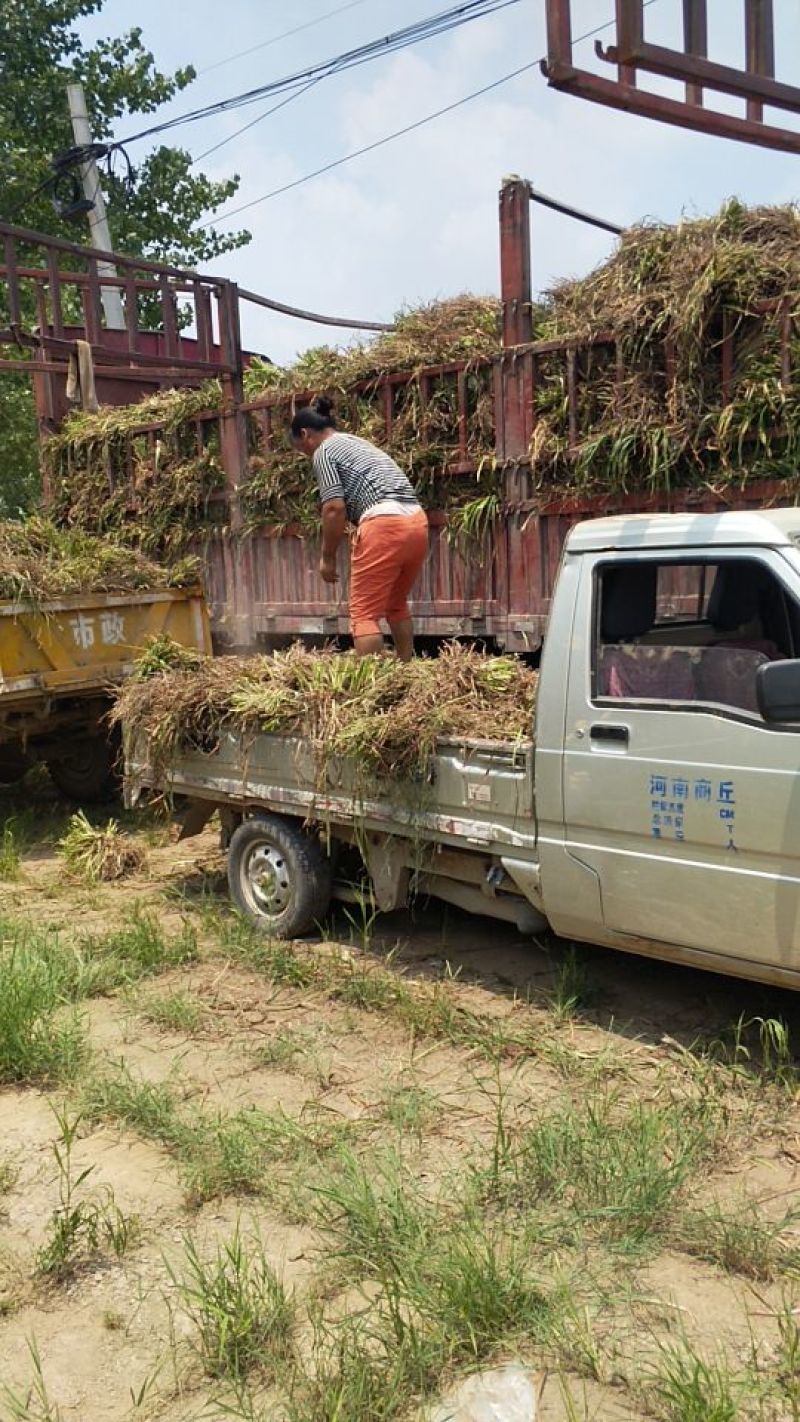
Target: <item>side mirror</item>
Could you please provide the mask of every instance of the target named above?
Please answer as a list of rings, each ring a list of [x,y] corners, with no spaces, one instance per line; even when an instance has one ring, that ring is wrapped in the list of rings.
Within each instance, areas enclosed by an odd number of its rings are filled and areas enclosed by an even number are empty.
[[[787,723],[800,722],[800,659],[764,663],[757,669],[756,682],[758,707],[764,720],[770,722]]]

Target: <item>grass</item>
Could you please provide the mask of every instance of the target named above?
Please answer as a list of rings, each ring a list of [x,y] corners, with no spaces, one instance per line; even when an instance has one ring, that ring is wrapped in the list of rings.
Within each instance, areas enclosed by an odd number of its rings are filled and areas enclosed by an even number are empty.
[[[316,1223],[324,1238],[321,1254],[330,1292],[361,1284],[363,1298],[339,1327],[319,1320],[314,1366],[302,1382],[289,1415],[329,1418],[406,1418],[412,1402],[435,1394],[456,1369],[476,1367],[502,1354],[534,1349],[549,1357],[568,1357],[570,1365],[593,1356],[589,1322],[581,1313],[581,1287],[575,1279],[563,1280],[552,1260],[544,1266],[530,1235],[507,1216],[493,1214],[465,1187],[462,1173],[444,1181],[431,1196],[398,1151],[374,1151],[360,1158],[347,1149],[326,1162],[326,1182],[319,1185]]]
[[[228,1113],[199,1109],[181,1101],[172,1082],[153,1083],[138,1079],[122,1066],[117,1071],[93,1077],[85,1083],[81,1099],[84,1112],[93,1119],[113,1119],[132,1127],[145,1137],[164,1145],[176,1158],[189,1202],[194,1205],[230,1194],[264,1194],[289,1208],[303,1197],[305,1178],[313,1165],[353,1131],[348,1122],[319,1115],[297,1120],[281,1112],[271,1114],[252,1107]]]
[[[176,991],[171,993],[163,994],[150,993],[136,1000],[136,1010],[138,1015],[164,1030],[191,1034],[196,1033],[201,1025],[203,1017],[202,1003],[191,993],[183,991]]]
[[[0,1195],[6,1193],[13,1188],[19,1174],[19,1169],[17,1163],[10,1159],[6,1158],[0,1158]]]
[[[62,948],[53,935],[0,924],[0,1083],[25,1083],[66,1080],[74,1075],[85,1053],[85,1040],[81,1022],[73,1009],[66,1005],[72,998],[76,972],[73,957]]]
[[[713,1103],[678,1100],[657,1108],[640,1102],[626,1103],[607,1092],[576,1105],[568,1101],[556,1112],[543,1115],[512,1141],[500,1119],[492,1165],[479,1168],[476,1184],[483,1197],[527,1211],[551,1209],[557,1229],[565,1230],[567,1237],[587,1229],[607,1242],[635,1248],[651,1247],[660,1232],[664,1231],[695,1169],[713,1156],[721,1141],[723,1124]]]
[[[58,1203],[51,1216],[47,1236],[36,1255],[36,1272],[55,1283],[61,1284],[73,1277],[79,1268],[90,1264],[108,1248],[118,1260],[122,1257],[136,1236],[137,1221],[120,1211],[110,1187],[98,1192],[84,1190],[95,1167],[75,1168],[73,1154],[81,1121],[81,1116],[70,1117],[66,1109],[53,1108],[60,1134],[52,1147],[57,1169]]]
[[[185,966],[195,961],[198,954],[196,934],[186,922],[177,935],[168,938],[156,913],[135,904],[128,913],[126,922],[118,929],[102,936],[90,934],[79,941],[79,947],[96,975],[94,991],[105,992],[148,978],[173,968]]]
[[[237,1384],[254,1370],[273,1378],[286,1364],[292,1353],[295,1327],[295,1303],[268,1261],[262,1241],[257,1236],[245,1243],[238,1225],[230,1239],[218,1245],[211,1261],[202,1258],[193,1239],[185,1237],[182,1269],[167,1264],[182,1309],[192,1324],[198,1352],[205,1372],[212,1378],[224,1378]]]
[[[725,1270],[756,1281],[770,1282],[784,1274],[800,1275],[800,1248],[787,1242],[786,1234],[797,1224],[798,1214],[796,1207],[774,1221],[762,1213],[755,1202],[746,1199],[726,1210],[717,1203],[701,1208],[682,1210],[671,1232],[677,1246],[697,1258],[713,1263]]]
[[[210,1388],[209,1411],[264,1422],[279,1408],[286,1422],[408,1422],[463,1373],[512,1357],[607,1390],[565,1416],[603,1416],[604,1401],[663,1422],[800,1421],[800,1355],[791,1213],[774,1223],[746,1204],[698,1205],[702,1177],[757,1132],[794,1128],[790,1054],[781,1035],[751,1019],[736,1044],[697,1055],[630,1042],[627,1071],[609,1086],[611,1047],[575,1022],[586,988],[569,964],[547,1009],[520,1003],[491,1015],[471,985],[404,977],[398,962],[268,941],[233,916],[203,905],[196,920],[205,958],[216,957],[225,1012],[237,994],[246,1008],[247,1055],[234,1089],[246,1092],[248,1062],[317,1075],[315,1007],[331,1041],[340,1017],[354,1030],[370,1013],[369,1039],[403,1040],[405,1070],[394,1083],[378,1053],[351,1080],[347,1041],[340,1042],[343,1070],[328,1111],[315,1104],[296,1115],[227,1102],[217,1110],[203,1098],[203,1084],[177,1073],[155,1082],[86,1055],[74,1108],[88,1120],[111,1120],[163,1148],[193,1207],[233,1196],[255,1196],[263,1238],[239,1229],[207,1244],[206,1229],[229,1205],[202,1211],[202,1226],[171,1259],[174,1332],[194,1349],[189,1388]],[[198,952],[194,932],[167,930],[154,914],[138,910],[114,931],[88,938],[0,924],[3,945],[20,936],[54,981],[55,1023],[94,993],[124,990],[148,1021],[190,1034],[200,1027],[193,993],[151,980],[166,966],[189,964]],[[702,1318],[688,1343],[676,1327],[677,1311],[658,1308],[636,1267],[662,1249],[677,1254],[688,1290],[699,1258],[759,1285],[777,1281],[786,1305],[778,1318],[777,1289],[762,1290],[770,1324],[753,1323],[752,1354],[721,1355]],[[69,1297],[81,1298],[84,1263],[115,1258],[105,1216],[86,1212],[114,1202],[76,1167],[76,1144],[43,1245],[51,1257],[41,1279],[72,1280]],[[314,1274],[294,1299],[272,1272],[270,1227],[278,1218],[304,1227],[301,1250]],[[14,1412],[0,1389],[1,1422],[54,1420],[33,1371],[29,1413]],[[122,1314],[97,1310],[105,1346],[117,1354]],[[475,1114],[448,1114],[446,1104],[466,1081]],[[265,1023],[287,1024],[262,1036],[247,1027],[266,999]],[[136,1416],[156,1404],[147,1384],[131,1396]],[[435,1097],[416,1064],[434,1042],[432,1068]],[[341,1103],[340,1088],[356,1103],[357,1121]],[[260,1077],[258,1092],[282,1087]],[[216,1010],[212,991],[202,1017]],[[330,1016],[327,1001],[348,1009]]]
[[[489,1061],[539,1059],[553,1066],[563,1077],[582,1076],[589,1084],[617,1074],[621,1069],[620,1053],[612,1040],[603,1052],[584,1053],[561,1031],[552,1014],[519,1010],[509,1017],[482,1015],[456,1001],[449,978],[433,981],[408,978],[384,956],[380,960],[344,952],[315,951],[313,947],[267,939],[244,918],[207,905],[202,911],[202,922],[221,953],[232,961],[260,971],[275,987],[313,989],[334,1003],[390,1019],[414,1038],[445,1041],[456,1048],[469,1049]]]
[[[45,1380],[41,1358],[35,1339],[27,1339],[27,1347],[32,1367],[32,1380],[24,1390],[20,1390],[0,1380],[0,1402],[2,1422],[63,1422],[63,1413],[50,1397]]]
[[[19,874],[21,858],[21,845],[16,821],[13,816],[6,819],[0,837],[0,879],[7,880],[15,880]]]
[[[555,972],[554,983],[549,996],[549,1006],[556,1022],[561,1024],[574,1020],[579,1010],[590,1006],[594,996],[594,991],[585,955],[576,945],[572,944],[566,950]]]
[[[319,1034],[312,1029],[300,1027],[290,1028],[280,1029],[259,1045],[253,1056],[260,1066],[292,1068],[299,1057],[305,1057],[317,1047]]]
[[[662,1347],[660,1358],[644,1388],[645,1394],[656,1416],[663,1422],[736,1422],[742,1415],[740,1408],[745,1388],[744,1381],[733,1376],[730,1367],[724,1360],[710,1361],[698,1355],[687,1342],[679,1346]]]
[[[385,1093],[382,1105],[382,1113],[386,1121],[401,1136],[413,1135],[420,1141],[425,1131],[444,1108],[434,1093],[427,1088],[414,1082],[399,1084],[389,1087]]]

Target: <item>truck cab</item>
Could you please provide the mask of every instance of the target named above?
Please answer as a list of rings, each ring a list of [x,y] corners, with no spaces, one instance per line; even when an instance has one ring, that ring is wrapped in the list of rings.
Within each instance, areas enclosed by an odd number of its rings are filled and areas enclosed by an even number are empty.
[[[791,716],[785,690],[800,677],[800,510],[784,509],[720,514],[635,516],[594,520],[577,526],[567,540],[543,656],[537,719],[536,797],[542,892],[548,918],[559,933],[777,981],[800,971],[800,728]]]

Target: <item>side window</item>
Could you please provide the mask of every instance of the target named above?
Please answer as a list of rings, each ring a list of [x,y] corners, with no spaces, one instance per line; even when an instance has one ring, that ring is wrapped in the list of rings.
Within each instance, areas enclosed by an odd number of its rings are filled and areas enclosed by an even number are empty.
[[[798,610],[772,572],[755,558],[736,558],[715,563],[668,558],[598,566],[596,579],[593,681],[595,698],[667,704],[693,702],[757,715],[756,672],[762,663],[797,655]]]

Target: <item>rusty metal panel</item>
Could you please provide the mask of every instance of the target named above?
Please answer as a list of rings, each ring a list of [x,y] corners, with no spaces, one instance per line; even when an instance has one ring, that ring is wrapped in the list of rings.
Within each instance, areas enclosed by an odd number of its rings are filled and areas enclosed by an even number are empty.
[[[334,636],[348,631],[348,581],[346,559],[340,563],[341,581],[334,587],[323,582],[318,573],[319,549],[316,541],[289,531],[258,530],[240,537],[220,531],[198,543],[197,551],[204,560],[204,578],[215,644],[222,650],[255,651],[277,638]],[[486,635],[504,614],[503,559],[496,555],[496,539],[505,537],[502,522],[476,558],[449,538],[445,517],[432,514],[430,552],[410,603],[419,633],[430,636]]]

